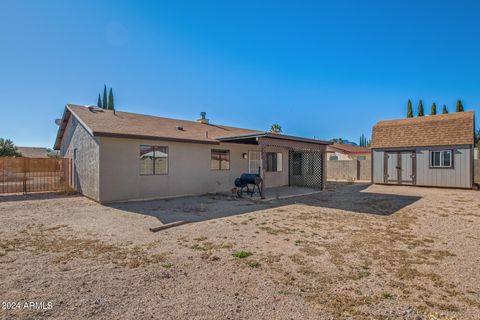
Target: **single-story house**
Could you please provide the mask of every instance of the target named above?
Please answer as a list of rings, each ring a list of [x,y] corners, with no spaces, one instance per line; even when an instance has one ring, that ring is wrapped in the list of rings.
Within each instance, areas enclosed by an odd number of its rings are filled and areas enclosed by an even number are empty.
[[[460,112],[454,113],[386,121],[382,121],[373,126],[372,141],[372,182],[379,184],[396,184],[441,187],[472,188],[474,177],[473,151],[474,145],[474,112]]]
[[[49,151],[47,148],[41,147],[29,147],[17,146],[17,151],[21,153],[22,157],[35,158],[49,158]]]
[[[304,186],[324,189],[326,146],[331,143],[318,140],[226,126],[210,123],[203,112],[201,118],[196,121],[187,121],[69,104],[65,107],[53,149],[60,150],[61,157],[71,158],[73,163],[73,187],[83,194],[99,202],[109,202],[159,198],[231,191],[234,186],[234,180],[243,173],[260,173],[264,182],[262,188],[285,186]]]
[[[334,143],[331,145],[327,146],[327,160],[371,160],[371,149],[363,147],[349,144],[342,144]]]

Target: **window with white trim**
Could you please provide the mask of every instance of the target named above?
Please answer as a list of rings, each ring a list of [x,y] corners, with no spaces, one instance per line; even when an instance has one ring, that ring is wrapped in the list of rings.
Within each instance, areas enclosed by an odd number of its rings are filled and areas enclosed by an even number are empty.
[[[275,153],[277,152],[267,152],[266,157],[267,155],[267,164],[266,171],[269,172],[281,172],[283,169],[283,160],[282,156],[283,156],[281,152]]]
[[[453,164],[452,154],[452,150],[438,150],[433,151],[433,149],[430,153],[430,166],[433,168],[452,168]]]

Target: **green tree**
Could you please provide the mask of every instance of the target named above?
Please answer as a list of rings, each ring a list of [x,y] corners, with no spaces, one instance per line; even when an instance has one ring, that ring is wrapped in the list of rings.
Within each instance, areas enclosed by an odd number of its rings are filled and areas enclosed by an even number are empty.
[[[103,96],[103,101],[102,105],[103,109],[107,109],[108,105],[107,96],[107,92],[106,85],[104,85]]]
[[[281,125],[277,124],[279,123],[276,123],[272,124],[270,128],[270,132],[278,134],[281,134],[283,131]]]
[[[18,152],[17,148],[12,141],[13,140],[0,138],[0,156],[11,157],[22,157],[21,153]]]
[[[369,141],[363,133],[360,138],[359,145],[362,147],[367,147],[369,143]]]
[[[97,106],[98,108],[102,108],[102,103],[100,94],[98,94]]]
[[[423,104],[422,100],[419,101],[418,110],[418,117],[420,117],[424,116],[424,111]]]
[[[343,139],[342,138],[338,138],[337,143],[339,144],[343,144]]]
[[[108,102],[108,109],[110,110],[114,110],[114,100],[113,91],[111,87],[109,91]]]
[[[429,114],[433,115],[436,115],[437,113],[436,107],[436,103],[434,102],[431,107],[431,113]]]
[[[456,112],[463,112],[464,110],[463,104],[462,103],[460,99],[457,101],[456,108]]]
[[[443,109],[442,113],[444,114],[448,114],[449,113],[446,105],[443,105]]]
[[[413,113],[412,104],[410,99],[408,99],[407,108],[407,118],[413,118]]]

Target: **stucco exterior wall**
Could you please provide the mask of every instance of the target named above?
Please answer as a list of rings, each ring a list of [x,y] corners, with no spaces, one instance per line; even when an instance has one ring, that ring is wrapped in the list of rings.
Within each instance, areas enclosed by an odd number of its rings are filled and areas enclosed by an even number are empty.
[[[145,140],[99,137],[100,151],[100,201],[105,202],[147,199],[175,196],[201,194],[209,192],[229,192],[234,186],[234,180],[243,173],[248,172],[248,159],[244,159],[242,155],[251,151],[260,151],[259,147],[255,145],[248,145],[228,143],[216,145]],[[139,149],[140,145],[168,146],[168,175],[140,175]],[[266,172],[266,187],[280,186],[288,184],[288,152],[282,150],[284,163],[282,172]],[[210,170],[211,149],[223,149],[230,150],[230,170]]]
[[[468,146],[448,146],[446,147],[427,147],[415,148],[416,152],[416,185],[423,186],[449,187],[462,188],[471,188],[473,179],[472,174],[472,149]],[[454,149],[453,168],[430,168],[430,150],[444,150],[447,149]],[[384,183],[384,149],[373,150],[373,183]]]
[[[352,160],[358,160],[358,157],[361,156],[365,156],[365,160],[369,160],[371,159],[371,155],[370,153],[366,154],[349,154],[341,152],[335,151],[337,152],[328,152],[327,155],[327,160],[329,161],[333,161]],[[331,160],[331,157],[335,157],[336,155],[337,159],[338,160]]]
[[[99,146],[97,138],[91,136],[87,130],[78,121],[75,117],[70,117],[69,121],[65,129],[64,137],[61,144],[60,153],[61,157],[73,159],[72,161],[73,187],[82,194],[95,200],[99,201]]]
[[[331,181],[344,181],[342,180],[350,181],[354,181],[358,180],[365,181],[371,181],[371,160],[336,160],[334,161],[328,161],[327,166],[327,179]]]

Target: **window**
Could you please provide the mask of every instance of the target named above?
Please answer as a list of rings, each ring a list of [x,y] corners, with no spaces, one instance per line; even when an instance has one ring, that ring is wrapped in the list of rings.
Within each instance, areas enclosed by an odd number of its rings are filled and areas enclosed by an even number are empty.
[[[267,155],[267,164],[266,171],[269,172],[281,172],[283,169],[283,161],[282,154],[281,152],[277,153],[273,152],[267,152],[266,157]]]
[[[430,162],[431,160],[431,167],[434,168],[451,168],[452,166],[452,150],[441,150],[439,151],[431,151]]]
[[[230,154],[229,150],[220,150],[212,149],[211,152],[211,170],[229,170],[230,168]]]
[[[364,155],[359,155],[358,157],[357,155],[357,160],[366,160],[366,156]]]
[[[168,147],[140,145],[140,175],[163,175],[168,174]]]
[[[329,160],[335,161],[338,160],[338,156],[336,155],[331,155],[329,158]]]

